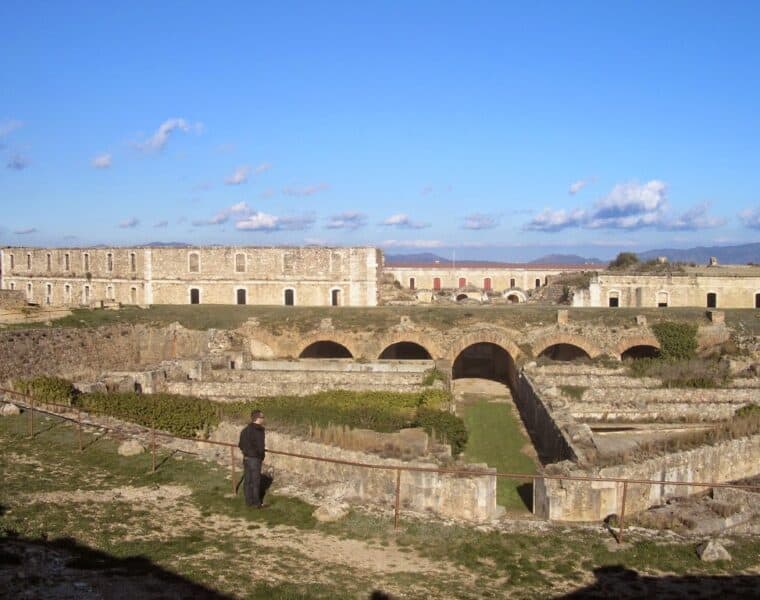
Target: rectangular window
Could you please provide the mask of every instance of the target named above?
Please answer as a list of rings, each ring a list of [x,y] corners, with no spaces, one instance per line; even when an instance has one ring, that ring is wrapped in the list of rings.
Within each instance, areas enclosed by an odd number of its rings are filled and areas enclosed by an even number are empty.
[[[130,253],[130,271],[134,273],[135,271],[136,273],[136,254],[134,253]]]
[[[246,259],[245,254],[239,253],[235,255],[235,272],[245,272],[246,263]]]
[[[14,269],[15,267],[15,258],[13,254],[11,254],[10,257],[10,269]]]
[[[247,304],[247,293],[245,289],[238,289],[236,295],[236,301],[238,305],[243,305]]]
[[[114,258],[112,253],[108,253],[107,256],[107,271],[112,272],[114,268]]]
[[[717,294],[715,293],[708,293],[707,296],[707,308],[716,308],[717,306]]]
[[[294,306],[295,302],[294,297],[294,290],[292,289],[287,289],[285,290],[284,291],[284,304],[287,306]]]
[[[438,292],[441,288],[441,280],[438,276],[433,279],[433,289]]]
[[[190,289],[190,304],[200,304],[200,290],[197,288],[194,288]]]
[[[619,293],[617,292],[610,292],[608,298],[608,306],[611,307],[619,307]]]
[[[339,306],[340,304],[340,290],[335,289],[331,291],[331,305],[334,306]]]
[[[486,291],[490,291],[492,288],[492,279],[490,278],[485,278],[483,284],[483,289]]]
[[[409,280],[409,289],[414,291],[416,283],[416,279],[414,277],[410,277]]]
[[[83,267],[85,272],[89,272],[90,268],[90,257],[89,253],[85,253],[83,256]]]
[[[69,272],[70,268],[70,254],[65,252],[64,257],[64,270]]]
[[[31,270],[32,268],[32,258],[31,253],[28,253],[27,256],[27,270]]]
[[[190,253],[188,259],[189,272],[196,272],[194,273],[200,272],[200,258],[198,253]]]
[[[90,300],[90,287],[89,285],[85,285],[83,289],[83,300],[84,304],[89,304]]]
[[[137,304],[137,288],[131,286],[130,291],[130,303],[133,304]]]
[[[515,288],[516,286],[516,280],[515,278],[511,278],[510,281],[510,288]]]
[[[50,284],[46,284],[46,296],[45,303],[49,305],[51,304],[52,300],[52,285]]]
[[[47,253],[46,257],[46,261],[47,271],[51,271],[52,267],[52,255],[49,253]]]
[[[31,301],[33,297],[33,288],[31,283],[27,283],[27,301]]]
[[[540,278],[536,278],[535,281],[535,288],[537,289],[541,287],[541,282]]]
[[[467,278],[460,277],[458,281],[458,286],[460,289],[465,288],[467,284],[466,279]]]

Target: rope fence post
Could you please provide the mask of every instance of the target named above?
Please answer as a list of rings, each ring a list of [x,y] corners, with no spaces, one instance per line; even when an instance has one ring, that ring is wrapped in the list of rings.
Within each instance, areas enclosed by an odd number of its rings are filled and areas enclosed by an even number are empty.
[[[396,469],[396,480],[395,501],[394,524],[394,530],[397,530],[399,525],[400,499],[400,491],[401,469]]]
[[[29,421],[29,437],[32,438],[34,437],[34,416],[35,406],[34,397],[31,397],[30,400]]]
[[[151,443],[152,465],[152,472],[155,473],[156,471],[156,456],[155,421],[155,400],[153,403],[152,415],[151,432]]]
[[[235,468],[234,447],[230,445],[230,455],[231,475],[231,479],[232,493],[235,497],[237,490],[235,480]]]
[[[627,488],[627,481],[623,481],[623,487],[622,498],[620,516],[619,529],[618,540],[618,544],[622,544],[623,540],[624,523],[626,502]]]

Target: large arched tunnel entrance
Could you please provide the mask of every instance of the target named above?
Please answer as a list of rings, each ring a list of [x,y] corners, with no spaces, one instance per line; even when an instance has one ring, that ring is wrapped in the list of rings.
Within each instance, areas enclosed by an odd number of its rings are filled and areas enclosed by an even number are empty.
[[[414,342],[402,341],[390,345],[383,350],[378,359],[422,360],[430,360],[432,357],[429,351],[421,345]]]
[[[333,341],[318,341],[311,344],[304,349],[299,356],[299,358],[336,359],[334,358],[353,358],[351,352],[343,345]]]
[[[470,345],[460,352],[455,359],[452,368],[452,379],[471,378],[489,379],[508,384],[510,388],[514,388],[516,373],[515,364],[511,355],[503,348],[496,344],[488,342],[481,342]]]
[[[559,343],[548,346],[538,355],[541,357],[545,357],[557,361],[571,361],[579,359],[590,359],[589,354],[584,350],[578,346],[566,343]]]

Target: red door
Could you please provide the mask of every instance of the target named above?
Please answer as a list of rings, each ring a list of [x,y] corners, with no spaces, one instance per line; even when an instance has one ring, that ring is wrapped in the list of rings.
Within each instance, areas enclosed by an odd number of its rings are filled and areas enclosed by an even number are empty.
[[[491,278],[485,278],[483,282],[483,289],[486,291],[490,291],[492,288],[492,282]]]
[[[436,290],[436,291],[441,289],[441,279],[438,277],[437,277],[433,279],[433,289]]]
[[[459,277],[459,283],[458,287],[461,289],[466,287],[466,278],[461,277],[460,279]]]

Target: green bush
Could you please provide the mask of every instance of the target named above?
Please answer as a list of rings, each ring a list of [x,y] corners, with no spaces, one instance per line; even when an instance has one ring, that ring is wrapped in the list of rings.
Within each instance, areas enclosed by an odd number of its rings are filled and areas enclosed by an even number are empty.
[[[652,327],[654,333],[660,343],[660,356],[665,360],[691,359],[696,355],[697,345],[697,325],[683,322],[668,322],[655,323]]]
[[[425,372],[424,378],[422,384],[424,386],[431,386],[437,381],[445,381],[445,377],[443,373],[439,370],[436,367]]]
[[[31,396],[37,401],[53,404],[71,405],[72,401],[77,394],[77,390],[70,381],[61,378],[48,376],[41,376],[33,378],[15,380],[12,385],[16,391]]]
[[[73,404],[85,410],[120,418],[147,427],[151,427],[180,436],[195,437],[199,431],[206,431],[219,423],[219,412],[213,401],[192,397],[167,394],[139,394],[132,392],[123,393],[96,393],[82,394],[75,398]]]
[[[463,451],[467,443],[468,435],[464,422],[461,418],[448,411],[443,411],[429,408],[423,405],[419,407],[415,425],[421,427],[429,434],[441,439],[446,443],[450,444],[452,451],[452,455],[457,456]]]
[[[629,252],[620,252],[614,260],[609,263],[609,269],[614,270],[623,270],[639,263],[639,258],[635,253]]]

